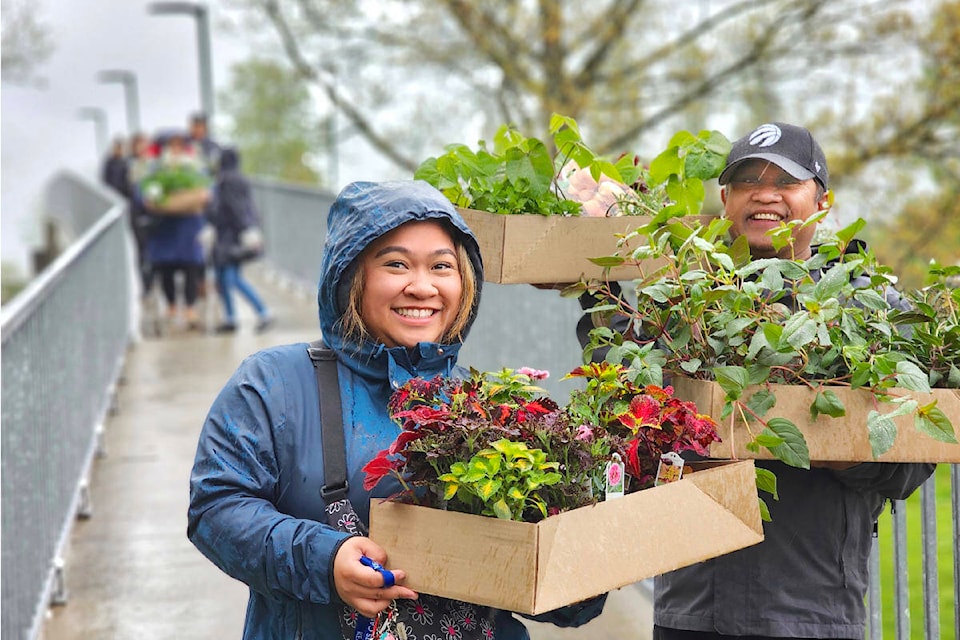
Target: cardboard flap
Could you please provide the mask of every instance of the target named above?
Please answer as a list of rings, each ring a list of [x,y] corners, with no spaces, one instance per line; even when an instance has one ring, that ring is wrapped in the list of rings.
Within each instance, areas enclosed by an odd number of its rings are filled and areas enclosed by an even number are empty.
[[[675,569],[761,542],[763,537],[752,461],[728,464],[691,474],[688,479],[628,495],[620,499],[564,513],[562,518],[551,518],[539,523],[541,564],[538,568],[535,612],[544,612]]]
[[[387,567],[406,570],[408,587],[422,592],[529,614],[539,614],[604,593],[655,575],[755,544],[763,540],[752,461],[707,463],[710,469],[696,472],[681,481],[631,494],[619,499],[569,511],[532,524],[374,500],[370,504],[370,537],[388,553]]]
[[[758,494],[754,491],[744,493],[742,486],[756,486],[756,478],[755,467],[752,461],[741,461],[747,464],[735,463],[711,466],[688,473],[685,477],[719,505],[725,508],[738,519],[762,537],[763,533],[762,522],[759,511]]]

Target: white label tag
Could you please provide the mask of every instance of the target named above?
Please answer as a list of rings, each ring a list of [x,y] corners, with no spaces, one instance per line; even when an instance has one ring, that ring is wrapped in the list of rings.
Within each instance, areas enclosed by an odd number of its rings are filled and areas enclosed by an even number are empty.
[[[609,500],[624,497],[625,480],[624,465],[619,454],[614,453],[612,460],[607,463],[605,471],[605,500]]]
[[[676,452],[669,452],[662,455],[659,462],[654,486],[674,482],[681,479],[684,465],[684,460]]]

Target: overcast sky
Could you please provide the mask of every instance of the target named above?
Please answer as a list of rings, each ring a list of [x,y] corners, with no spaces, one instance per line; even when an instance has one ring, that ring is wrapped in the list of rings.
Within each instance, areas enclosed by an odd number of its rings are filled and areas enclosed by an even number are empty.
[[[170,127],[185,127],[190,114],[200,108],[200,97],[195,19],[186,14],[152,15],[146,10],[152,0],[38,0],[32,3],[49,29],[56,49],[50,59],[38,72],[48,82],[45,90],[4,84],[0,93],[0,122],[2,126],[0,184],[3,193],[0,208],[2,258],[27,267],[30,249],[39,243],[40,233],[36,224],[43,186],[58,169],[66,166],[96,179],[102,159],[97,156],[97,139],[94,121],[78,117],[80,107],[97,107],[106,110],[110,137],[127,134],[125,97],[123,84],[97,82],[97,72],[107,69],[128,69],[137,75],[141,125],[148,132]],[[217,2],[209,2],[214,83],[218,90],[227,85],[229,66],[250,56],[249,46],[238,36],[220,30]],[[359,176],[351,176],[350,158],[342,152],[339,184]]]

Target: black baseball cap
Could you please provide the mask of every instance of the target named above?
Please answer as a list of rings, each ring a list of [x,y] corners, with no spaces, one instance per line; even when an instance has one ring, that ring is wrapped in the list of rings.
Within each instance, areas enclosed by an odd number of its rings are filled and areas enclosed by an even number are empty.
[[[828,184],[828,173],[825,155],[811,133],[806,128],[779,122],[774,122],[761,125],[745,136],[735,141],[727,158],[725,167],[719,178],[719,184],[726,185],[734,170],[745,161],[754,158],[763,159],[775,164],[798,180],[816,179],[825,190]]]

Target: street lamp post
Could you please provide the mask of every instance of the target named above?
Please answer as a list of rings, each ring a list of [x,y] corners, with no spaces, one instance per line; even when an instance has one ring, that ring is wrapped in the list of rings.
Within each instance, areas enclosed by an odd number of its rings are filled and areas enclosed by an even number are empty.
[[[87,107],[81,107],[78,111],[78,117],[82,119],[92,120],[95,124],[97,152],[98,160],[102,159],[106,155],[108,140],[107,112],[100,107]]]
[[[100,71],[97,75],[98,80],[103,83],[123,83],[125,93],[126,119],[128,135],[132,135],[140,131],[140,117],[137,78],[136,74],[128,70],[113,69]]]
[[[207,117],[208,129],[213,130],[214,98],[208,10],[205,4],[190,2],[165,2],[153,2],[148,5],[148,12],[157,15],[186,14],[191,16],[196,20],[200,85],[201,107]]]

